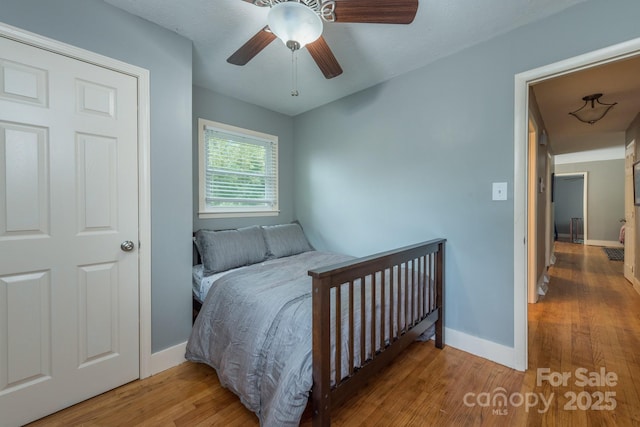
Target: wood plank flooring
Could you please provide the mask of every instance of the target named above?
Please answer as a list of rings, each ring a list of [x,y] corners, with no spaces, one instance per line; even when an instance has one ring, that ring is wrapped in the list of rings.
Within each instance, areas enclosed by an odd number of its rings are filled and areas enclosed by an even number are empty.
[[[640,426],[640,297],[622,275],[623,262],[608,261],[601,248],[564,243],[556,243],[557,262],[550,270],[549,293],[537,304],[529,306],[529,370],[524,374],[447,346],[444,350],[435,349],[432,343],[415,343],[363,390],[332,413],[334,426]],[[257,417],[244,408],[237,397],[219,385],[215,372],[204,365],[185,363],[148,379],[136,381],[33,423],[32,426],[258,426]],[[588,375],[603,370],[618,377],[614,385],[593,384],[581,385],[580,368]],[[556,385],[547,380],[538,382],[537,368],[546,368],[551,376],[570,373],[564,385]],[[506,406],[498,406],[500,393],[508,398]],[[309,414],[302,419],[302,426],[311,426]],[[531,405],[528,409],[520,398],[529,400]],[[595,405],[600,404],[602,410],[590,409]],[[550,403],[546,410],[541,398]],[[571,402],[572,392],[577,398]]]

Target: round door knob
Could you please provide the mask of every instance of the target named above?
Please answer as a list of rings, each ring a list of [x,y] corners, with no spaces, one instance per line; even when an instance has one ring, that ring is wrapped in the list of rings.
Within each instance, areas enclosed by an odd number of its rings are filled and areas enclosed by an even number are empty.
[[[131,241],[123,241],[125,242],[121,243],[121,249],[122,251],[129,252],[133,250],[134,248],[134,243]]]

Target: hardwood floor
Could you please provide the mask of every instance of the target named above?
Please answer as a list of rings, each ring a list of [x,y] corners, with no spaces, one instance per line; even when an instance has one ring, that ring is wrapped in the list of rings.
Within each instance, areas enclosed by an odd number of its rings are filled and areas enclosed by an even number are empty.
[[[572,373],[565,387],[551,387],[548,382],[539,387],[532,380],[530,389],[534,392],[555,393],[554,404],[544,415],[535,411],[528,413],[528,422],[532,425],[618,425],[626,426],[640,425],[640,317],[640,296],[623,277],[623,262],[608,260],[601,248],[565,243],[556,245],[557,263],[550,269],[551,277],[549,294],[539,304],[529,305],[529,368],[548,367],[551,371]],[[613,393],[618,406],[613,410],[567,410],[564,405],[571,403],[565,393],[574,393],[583,399],[583,406],[590,402],[596,404],[602,393]],[[617,376],[617,383],[580,386],[580,379],[576,377],[578,368],[584,368],[591,372],[597,372],[603,369]],[[535,380],[535,370],[527,372],[527,377]]]
[[[433,343],[414,343],[364,390],[332,413],[334,426],[571,426],[640,426],[640,297],[622,276],[623,262],[608,261],[601,248],[559,242],[556,246],[557,263],[550,269],[549,293],[537,304],[529,306],[529,370],[524,374],[447,346],[444,350],[435,349]],[[241,426],[259,425],[256,416],[244,408],[237,397],[220,386],[214,371],[203,365],[186,363],[147,379],[134,382],[38,421],[31,426],[114,426],[118,425]],[[562,373],[569,373],[564,385],[553,383]],[[508,398],[506,406],[498,406],[500,393]],[[310,416],[304,415],[302,426],[311,426]],[[594,376],[602,370],[609,376],[599,380]],[[538,368],[547,369],[547,377],[538,374]],[[581,385],[585,376],[592,382]],[[531,403],[528,409],[521,399]]]

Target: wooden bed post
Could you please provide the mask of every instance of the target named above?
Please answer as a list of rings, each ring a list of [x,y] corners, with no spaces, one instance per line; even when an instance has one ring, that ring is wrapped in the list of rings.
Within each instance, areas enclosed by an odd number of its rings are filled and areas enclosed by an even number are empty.
[[[313,386],[312,390],[313,416],[312,418],[314,427],[330,427],[330,374],[331,370],[330,365],[330,359],[331,355],[330,348],[330,278],[319,279],[314,276],[312,285],[313,291],[312,301],[313,309],[312,323],[313,331],[312,359],[313,363]]]
[[[444,330],[443,326],[444,322],[444,308],[443,301],[444,297],[443,293],[445,288],[444,283],[445,279],[444,275],[445,255],[445,246],[444,242],[440,242],[437,254],[436,267],[436,305],[438,308],[438,320],[436,321],[435,328],[436,335],[435,340],[435,346],[441,350],[444,346]]]

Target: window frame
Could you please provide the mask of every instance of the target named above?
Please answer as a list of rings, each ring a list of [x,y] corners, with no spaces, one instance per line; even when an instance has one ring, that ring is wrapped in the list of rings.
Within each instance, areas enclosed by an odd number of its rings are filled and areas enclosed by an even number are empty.
[[[273,135],[268,134],[199,118],[198,121],[198,140],[199,196],[198,215],[200,219],[221,218],[257,217],[261,216],[276,216],[280,214],[279,205],[279,170],[278,137]],[[243,206],[231,207],[215,207],[207,206],[206,199],[206,167],[205,144],[206,129],[219,131],[229,134],[234,134],[240,137],[256,140],[264,145],[265,142],[271,144],[271,150],[274,150],[275,164],[274,177],[275,187],[273,191],[275,198],[271,207],[264,206],[256,207]]]

